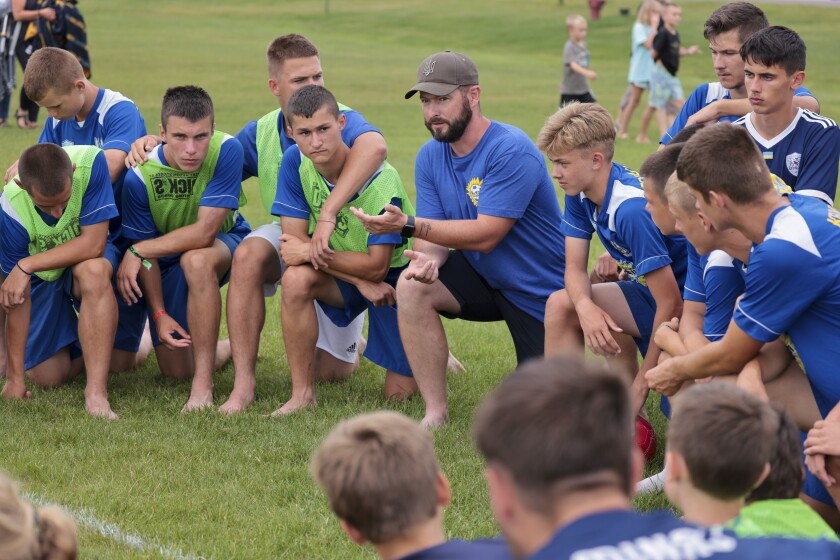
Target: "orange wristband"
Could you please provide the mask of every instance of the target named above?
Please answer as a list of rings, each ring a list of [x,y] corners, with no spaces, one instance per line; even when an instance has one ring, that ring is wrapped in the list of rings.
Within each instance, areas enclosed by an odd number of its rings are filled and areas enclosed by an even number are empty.
[[[167,314],[168,313],[164,310],[162,309],[153,314],[152,321],[154,322],[159,318]]]

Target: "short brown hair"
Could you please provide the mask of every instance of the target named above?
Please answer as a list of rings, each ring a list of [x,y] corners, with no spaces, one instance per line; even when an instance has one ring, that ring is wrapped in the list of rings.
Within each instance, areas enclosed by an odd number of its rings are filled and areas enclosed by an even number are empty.
[[[188,85],[186,86],[178,86],[167,89],[162,100],[161,115],[161,125],[166,129],[168,118],[172,116],[184,118],[190,122],[195,123],[209,116],[214,123],[214,109],[212,100],[208,93],[202,88],[197,86]]]
[[[674,173],[679,155],[683,148],[684,144],[668,144],[646,158],[639,170],[639,174],[643,177],[645,182],[653,187],[653,191],[663,200],[665,200],[664,189],[669,177]]]
[[[52,47],[46,47],[37,50],[33,53],[27,64],[24,74],[24,88],[27,96],[37,102],[53,90],[58,94],[63,95],[71,91],[76,80],[84,80],[85,76],[82,66],[76,57],[66,50]]]
[[[674,206],[692,216],[696,212],[696,199],[689,189],[688,185],[678,179],[676,170],[668,179],[665,184],[664,195],[670,207]]]
[[[778,426],[778,414],[766,403],[734,385],[718,382],[693,385],[673,402],[673,413],[668,433],[668,447],[684,458],[693,487],[718,499],[731,500],[746,497],[756,484],[765,467],[771,460]]]
[[[611,161],[614,153],[615,139],[615,132],[614,123],[609,112],[600,105],[592,103],[570,103],[557,111],[547,119],[538,136],[537,142],[538,148],[548,155],[568,153],[574,150],[594,150],[602,152],[607,160]]]
[[[317,47],[305,37],[299,34],[290,34],[278,37],[271,41],[267,49],[267,59],[269,76],[277,76],[282,70],[283,64],[287,59],[302,58],[306,58],[319,55]]]
[[[709,202],[709,192],[714,191],[725,194],[733,201],[740,204],[753,202],[773,188],[769,171],[755,143],[745,128],[727,123],[721,123],[697,132],[686,144],[677,160],[677,171],[679,179],[687,183],[693,189],[700,192],[706,202]]]
[[[0,475],[0,558],[8,560],[26,560],[39,559],[62,560],[75,560],[78,556],[75,524],[68,514],[56,507],[50,506],[37,509],[20,497],[14,484],[4,476]]]
[[[748,502],[773,499],[794,499],[798,497],[803,487],[804,477],[802,458],[802,447],[799,429],[790,416],[781,408],[773,406],[779,417],[779,421],[772,458],[770,462],[770,472],[761,485],[754,489],[747,498]]]
[[[554,357],[547,359],[527,362],[504,380],[480,406],[473,428],[474,441],[489,465],[497,464],[508,472],[526,505],[535,511],[545,514],[549,513],[557,499],[570,492],[616,486],[629,495],[631,484],[632,449],[634,444],[632,416],[627,384],[621,377],[600,366],[591,365],[573,357]]]
[[[316,481],[325,491],[331,508],[339,518],[345,521],[373,543],[381,543],[403,535],[414,526],[431,518],[437,513],[438,504],[436,486],[439,471],[431,435],[413,420],[394,412],[378,412],[358,416],[341,423],[332,430],[313,455],[311,471]]]
[[[734,2],[722,6],[716,9],[705,22],[703,34],[706,39],[710,40],[719,35],[737,28],[740,43],[744,43],[748,38],[758,31],[769,26],[769,21],[762,10],[750,2]]]
[[[65,191],[68,177],[72,177],[73,170],[71,161],[66,151],[54,144],[48,143],[44,143],[31,146],[23,151],[19,159],[18,168],[18,173],[21,186],[28,191],[33,189],[45,196],[55,196]]]

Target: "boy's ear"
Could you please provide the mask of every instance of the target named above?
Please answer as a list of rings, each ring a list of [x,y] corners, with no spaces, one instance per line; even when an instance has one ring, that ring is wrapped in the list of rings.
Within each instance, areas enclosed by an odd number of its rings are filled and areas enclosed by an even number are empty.
[[[278,83],[275,79],[270,77],[268,80],[268,87],[272,94],[276,96],[280,95],[279,94],[279,88]]]
[[[756,481],[752,487],[754,489],[760,486],[764,481],[770,473],[771,468],[769,463],[765,463],[761,474]]]
[[[679,453],[667,448],[665,456],[665,464],[667,467],[665,470],[667,479],[673,480],[674,482],[678,482],[685,478],[687,474],[687,469],[684,458]]]
[[[86,80],[80,79],[78,79],[74,81],[73,88],[76,90],[80,91],[84,91],[86,87]]]
[[[716,208],[723,208],[727,203],[730,198],[726,195],[713,190],[709,190],[709,197],[710,201]]]
[[[165,138],[165,129],[163,124],[161,122],[159,125],[159,136],[163,138]]]
[[[605,164],[606,160],[604,154],[598,151],[592,152],[592,164],[593,170],[597,170],[601,168]]]
[[[792,78],[791,83],[791,89],[795,89],[802,85],[805,80],[805,71],[801,70],[794,73],[791,77]]]
[[[343,113],[339,113],[338,121],[340,130],[343,130],[346,124],[346,115]]]
[[[362,546],[369,540],[361,534],[357,529],[341,518],[339,521],[342,529],[348,536],[352,542],[356,544]]]
[[[442,471],[438,471],[436,483],[436,494],[438,506],[444,508],[448,506],[451,501],[452,496],[450,484],[444,473]]]

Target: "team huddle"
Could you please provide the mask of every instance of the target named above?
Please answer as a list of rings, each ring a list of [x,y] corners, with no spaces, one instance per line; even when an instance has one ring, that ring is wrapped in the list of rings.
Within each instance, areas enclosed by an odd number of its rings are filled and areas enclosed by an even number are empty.
[[[347,378],[358,366],[360,354],[385,369],[384,398],[401,400],[419,392],[425,404],[424,428],[449,421],[446,370],[461,367],[449,350],[441,317],[478,321],[506,321],[520,366],[489,398],[476,417],[475,440],[485,458],[494,512],[515,557],[646,558],[643,536],[659,532],[681,555],[668,557],[792,558],[785,541],[745,544],[728,533],[693,528],[732,521],[714,512],[739,510],[761,482],[772,487],[762,499],[797,499],[804,475],[803,499],[836,531],[840,516],[834,504],[840,437],[840,384],[833,371],[840,359],[840,213],[833,208],[840,160],[840,131],[834,121],[799,105],[819,108],[815,95],[804,87],[806,46],[795,30],[769,24],[760,9],[742,1],[717,8],[703,28],[720,82],[699,86],[638,172],[613,161],[617,129],[609,111],[594,103],[569,103],[548,118],[535,143],[517,127],[492,120],[481,112],[478,68],[468,56],[447,50],[425,58],[405,99],[418,95],[430,139],[415,157],[416,201],[409,198],[379,130],[326,90],[317,47],[300,35],[280,36],[268,45],[268,85],[280,108],[248,124],[234,136],[215,130],[213,101],[200,86],[173,86],[163,95],[159,135],[149,135],[138,108],[124,95],[91,84],[74,56],[55,47],[37,50],[23,75],[27,95],[50,113],[38,143],[26,149],[9,169],[0,203],[0,285],[7,398],[26,398],[25,375],[39,386],[58,386],[86,371],[85,405],[88,413],[116,420],[108,399],[108,373],[133,369],[154,349],[160,370],[167,377],[193,380],[184,413],[213,406],[213,373],[232,358],[235,387],[219,411],[235,415],[254,401],[257,356],[266,314],[266,299],[280,290],[282,331],[293,393],[273,414],[289,414],[315,403],[316,382]],[[316,454],[312,470],[352,539],[380,546],[422,526],[442,538],[440,510],[452,496],[424,431],[394,414],[342,424]],[[692,523],[625,512],[641,467],[632,444],[632,428],[651,390],[661,393],[661,409],[671,422],[664,479],[668,495]],[[243,179],[259,180],[259,201],[275,221],[254,227],[241,216]],[[455,558],[508,558],[507,547],[492,543],[454,543],[436,553]],[[405,468],[375,463],[385,447],[412,444]],[[431,489],[427,505],[387,502],[406,486]],[[356,497],[335,472],[357,462],[356,478],[373,477]],[[732,456],[702,447],[705,426],[731,443]],[[580,362],[585,348],[606,357],[610,372]],[[608,252],[589,270],[590,243],[596,234]],[[384,470],[410,473],[392,489],[376,475]],[[226,299],[227,340],[219,340],[223,285],[229,282]],[[806,549],[811,558],[840,557],[829,544]],[[600,542],[590,534],[598,526],[617,528]],[[403,525],[387,519],[382,510],[405,512]],[[835,535],[816,515],[817,538]],[[759,531],[753,522],[731,528],[741,535]],[[562,210],[552,178],[566,194]],[[798,430],[807,449],[804,470]],[[723,465],[703,465],[716,453]]]

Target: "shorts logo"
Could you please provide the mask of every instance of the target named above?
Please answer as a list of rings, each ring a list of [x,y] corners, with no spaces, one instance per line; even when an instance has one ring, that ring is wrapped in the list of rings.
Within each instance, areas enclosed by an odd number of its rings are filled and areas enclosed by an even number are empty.
[[[428,76],[434,72],[435,64],[436,66],[436,61],[434,60],[427,60],[425,64],[424,65],[423,72],[424,76]]]
[[[350,346],[346,348],[345,352],[349,353],[347,354],[352,354],[356,353],[357,349],[357,342],[353,342]]]
[[[466,191],[468,195],[474,206],[478,205],[480,193],[483,181],[478,178],[474,178],[466,185]]]
[[[801,153],[791,153],[786,156],[786,166],[788,170],[794,177],[798,176],[799,167],[801,158]]]

